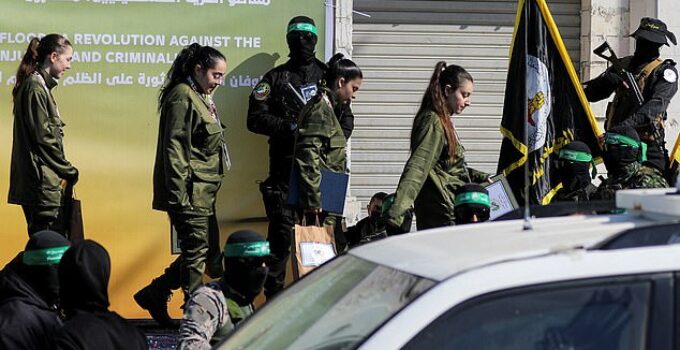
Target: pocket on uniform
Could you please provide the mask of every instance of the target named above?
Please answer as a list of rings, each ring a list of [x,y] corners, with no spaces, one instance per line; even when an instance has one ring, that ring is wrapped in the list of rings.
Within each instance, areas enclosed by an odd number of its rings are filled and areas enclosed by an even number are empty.
[[[194,171],[192,178],[192,206],[196,207],[209,209],[214,206],[216,195],[221,183],[222,176],[219,174],[199,172]]]
[[[331,149],[335,149],[342,148],[346,147],[346,141],[344,138],[344,136],[335,136],[330,139],[329,144]]]
[[[204,124],[207,136],[205,139],[204,150],[209,154],[214,154],[219,152],[221,147],[222,138],[222,134],[223,129],[220,123],[214,122]]]
[[[60,189],[61,178],[51,169],[45,165],[40,165],[41,179],[41,188],[47,190],[55,191]]]

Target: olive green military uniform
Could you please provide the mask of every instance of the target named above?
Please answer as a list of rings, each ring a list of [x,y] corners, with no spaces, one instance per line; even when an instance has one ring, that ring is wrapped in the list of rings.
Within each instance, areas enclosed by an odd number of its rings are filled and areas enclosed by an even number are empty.
[[[252,305],[241,306],[234,300],[238,293],[227,285],[222,280],[208,283],[196,290],[186,304],[183,318],[180,324],[178,350],[188,350],[209,349],[223,339],[242,321],[253,313]]]
[[[165,280],[165,288],[173,289],[181,285],[186,298],[202,284],[202,276],[205,269],[211,216],[214,215],[215,200],[223,175],[223,127],[208,96],[200,96],[188,83],[181,83],[168,92],[167,99],[161,107],[159,133],[153,179],[154,191],[152,208],[168,212],[172,224],[177,232],[182,253],[161,278]]]
[[[411,154],[405,166],[398,185],[394,204],[387,213],[389,223],[394,226],[400,226],[403,220],[404,215],[411,205],[414,205],[417,226],[418,230],[454,224],[454,191],[460,186],[467,183],[480,183],[486,181],[489,175],[466,166],[463,148],[459,143],[456,148],[455,159],[451,160],[448,154],[448,143],[446,139],[444,129],[436,113],[432,111],[423,111],[416,116],[411,136]]]
[[[14,128],[8,203],[22,205],[27,220],[29,235],[41,230],[50,229],[66,234],[60,212],[64,205],[63,190],[60,186],[62,178],[72,183],[78,178],[78,171],[65,157],[63,142],[63,123],[51,91],[59,83],[44,70],[40,69],[28,77],[19,87],[14,103]]]
[[[627,164],[620,175],[613,175],[602,182],[598,187],[592,199],[611,200],[615,199],[615,192],[619,190],[626,189],[659,188],[664,188],[669,186],[658,169],[636,163]]]
[[[302,111],[298,122],[299,132],[296,141],[294,156],[294,165],[299,172],[299,204],[301,208],[321,208],[321,194],[320,190],[321,176],[320,169],[325,169],[339,173],[346,173],[346,141],[342,128],[334,111],[337,104],[335,94],[327,89],[322,89],[320,93],[312,103],[308,103]],[[324,221],[324,225],[334,225],[338,217],[334,215],[328,215]]]

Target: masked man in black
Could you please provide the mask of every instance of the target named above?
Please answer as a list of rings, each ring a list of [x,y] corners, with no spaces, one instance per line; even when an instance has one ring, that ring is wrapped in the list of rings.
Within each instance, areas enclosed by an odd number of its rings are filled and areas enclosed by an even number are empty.
[[[269,242],[265,241],[261,235],[253,231],[244,230],[235,232],[229,236],[223,252],[224,275],[222,279],[208,283],[195,291],[187,302],[182,320],[180,324],[180,339],[177,350],[208,349],[225,337],[241,322],[253,313],[252,303],[262,290],[268,270],[264,262],[270,255]]]
[[[63,254],[69,247],[70,243],[63,235],[52,231],[40,231],[31,236],[24,251],[9,263],[5,267],[0,273],[0,349],[46,349],[51,348],[50,340],[54,334],[62,325],[57,312],[59,285],[57,269],[60,260]]]
[[[455,224],[458,225],[483,222],[489,220],[490,216],[490,199],[488,191],[481,185],[477,184],[467,184],[459,187],[455,192],[454,206]]]
[[[64,327],[57,333],[52,349],[84,349],[111,350],[124,349],[129,350],[148,349],[148,344],[144,334],[116,313],[109,310],[108,287],[111,269],[109,253],[101,245],[91,240],[85,240],[75,244],[65,252],[59,266],[59,275],[61,308],[65,316]]]
[[[665,147],[665,138],[664,123],[667,118],[667,109],[671,100],[678,88],[678,75],[675,62],[669,59],[665,60],[660,59],[660,47],[668,44],[668,40],[677,46],[676,36],[666,28],[666,24],[657,19],[645,17],[641,19],[639,28],[631,35],[636,41],[635,52],[633,56],[623,57],[621,61],[623,68],[632,73],[643,97],[643,102],[641,106],[636,96],[623,80],[616,72],[613,66],[596,78],[586,83],[585,92],[589,101],[599,101],[609,97],[615,91],[614,100],[608,105],[605,124],[605,130],[609,132],[612,127],[621,125],[634,127],[639,134],[641,141],[648,144],[646,165],[657,169],[666,174],[668,156]]]
[[[572,141],[560,150],[557,162],[557,173],[560,178],[563,187],[557,192],[553,201],[574,201],[576,202],[589,201],[597,188],[592,184],[591,180],[594,175],[591,171],[595,172],[595,165],[592,157],[590,148],[584,143],[580,141]]]
[[[283,288],[285,280],[286,263],[289,255],[295,218],[294,210],[287,205],[288,186],[291,172],[295,135],[297,128],[297,119],[302,107],[317,93],[317,85],[323,76],[326,65],[315,57],[315,48],[318,38],[317,28],[311,17],[297,16],[289,21],[286,38],[290,52],[288,61],[266,73],[261,81],[254,89],[250,97],[247,124],[249,131],[269,137],[269,177],[260,184],[265,210],[269,221],[268,236],[272,252],[272,262],[265,287],[265,294],[269,299]],[[345,137],[349,138],[354,126],[354,117],[347,105],[342,104],[343,111],[335,114],[341,116],[340,121]]]

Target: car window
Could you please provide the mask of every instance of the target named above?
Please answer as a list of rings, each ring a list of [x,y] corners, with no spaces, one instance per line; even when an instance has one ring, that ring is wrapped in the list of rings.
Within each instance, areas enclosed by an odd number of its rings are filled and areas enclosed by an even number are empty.
[[[649,320],[651,282],[634,282],[623,285],[604,285],[535,291],[488,298],[484,300],[470,302],[443,315],[412,340],[405,349],[524,349],[541,350],[545,349],[606,350],[643,349]]]
[[[420,277],[375,264],[349,255],[345,255],[337,258],[284,291],[237,329],[233,335],[220,345],[220,349],[352,349],[384,322],[423,292],[432,286],[435,282]]]

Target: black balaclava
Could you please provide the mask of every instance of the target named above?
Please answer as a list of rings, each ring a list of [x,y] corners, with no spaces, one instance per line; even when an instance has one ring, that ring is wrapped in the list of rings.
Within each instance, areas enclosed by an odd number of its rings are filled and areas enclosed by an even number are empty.
[[[639,65],[647,63],[656,58],[660,56],[660,48],[663,44],[658,43],[647,40],[639,37],[636,41],[634,55],[630,65],[631,65],[630,69],[635,69]]]
[[[454,208],[456,225],[473,223],[473,216],[476,215],[478,220],[477,222],[483,222],[488,220],[490,215],[490,201],[488,191],[482,186],[478,184],[467,184],[457,188],[455,192],[455,204]]]
[[[62,235],[53,231],[46,230],[37,232],[31,236],[24,250],[21,255],[21,261],[18,265],[17,272],[22,279],[27,282],[46,303],[47,305],[52,306],[58,304],[59,293],[58,264],[65,250],[70,246],[70,242]]]
[[[297,16],[289,20],[286,38],[288,46],[290,51],[289,56],[292,62],[299,65],[305,65],[314,61],[315,57],[315,47],[318,40],[318,35],[306,29],[315,28],[312,30],[316,31],[316,28],[314,20],[305,16]],[[294,29],[297,27],[305,24],[313,26],[304,26],[299,29],[305,29],[303,30]]]
[[[615,174],[621,174],[624,168],[632,163],[639,162],[641,149],[625,145],[610,144],[607,140],[607,135],[605,135],[605,150],[602,157],[608,172]],[[625,136],[639,143],[640,142],[639,135],[633,127],[620,125],[611,128],[606,132],[608,134]]]
[[[75,244],[69,249],[64,254],[59,266],[59,274],[61,307],[68,317],[74,310],[82,310],[91,312],[107,310],[109,305],[108,292],[108,285],[111,271],[110,258],[108,253],[103,246],[93,240],[85,240]]]
[[[580,141],[573,141],[560,149],[559,166],[559,171],[558,173],[565,192],[570,193],[587,187],[591,182],[591,175],[589,168],[592,163],[592,159],[585,161],[577,161],[567,155],[577,152],[592,157],[590,148],[584,143]]]
[[[224,249],[224,280],[227,285],[243,296],[243,300],[234,300],[241,305],[247,305],[252,303],[255,298],[262,291],[266,277],[268,273],[268,267],[262,265],[263,260],[270,255],[269,244],[261,235],[256,232],[248,230],[243,230],[235,232],[229,236]]]

